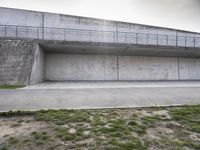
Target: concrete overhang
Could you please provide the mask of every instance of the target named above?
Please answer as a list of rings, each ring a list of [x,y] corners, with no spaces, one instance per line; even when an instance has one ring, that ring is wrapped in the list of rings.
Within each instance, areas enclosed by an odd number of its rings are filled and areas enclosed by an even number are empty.
[[[90,54],[111,55],[125,55],[146,56],[155,56],[176,57],[200,57],[200,48],[177,47],[173,46],[149,45],[143,45],[123,44],[99,43],[91,42],[93,43],[87,42],[79,42],[59,41],[55,41],[39,40],[38,43],[43,50],[48,53],[59,53],[80,54]]]

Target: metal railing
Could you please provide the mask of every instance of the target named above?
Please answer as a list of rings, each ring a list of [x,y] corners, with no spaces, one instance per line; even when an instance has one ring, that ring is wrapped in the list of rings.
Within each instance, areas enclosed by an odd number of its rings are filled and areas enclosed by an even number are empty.
[[[95,30],[76,29],[62,28],[50,28],[46,27],[44,28],[40,27],[24,26],[2,25],[0,25],[0,37],[6,37],[27,38],[35,39],[54,40],[76,41],[91,42],[100,42],[109,43],[130,44],[151,45],[167,46],[188,47],[199,48],[200,46],[200,37],[182,36],[171,35],[155,34],[144,33],[124,32],[107,31]]]

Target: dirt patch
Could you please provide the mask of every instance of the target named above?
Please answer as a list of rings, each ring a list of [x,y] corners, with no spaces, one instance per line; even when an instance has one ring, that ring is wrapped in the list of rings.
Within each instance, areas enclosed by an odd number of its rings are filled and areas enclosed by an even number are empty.
[[[0,118],[0,139],[8,135],[12,136],[21,136],[29,134],[34,131],[42,130],[46,128],[47,126],[47,124],[43,122],[34,121],[33,117],[13,117],[11,118]]]

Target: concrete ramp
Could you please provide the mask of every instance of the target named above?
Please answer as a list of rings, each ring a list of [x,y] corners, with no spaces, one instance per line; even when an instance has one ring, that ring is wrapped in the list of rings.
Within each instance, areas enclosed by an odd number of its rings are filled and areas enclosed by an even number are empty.
[[[115,108],[138,107],[161,106],[181,105],[190,104],[200,104],[200,82],[192,81],[194,82],[179,82],[174,82],[135,82],[128,82],[116,83],[112,82],[104,83],[99,82],[95,83],[77,82],[76,83],[70,82],[65,82],[61,87],[61,83],[47,83],[43,84],[37,86],[27,87],[22,89],[12,90],[0,90],[0,111],[17,110],[29,110],[52,109],[83,109],[90,108],[88,109],[99,108]],[[48,85],[48,88],[44,88],[45,84]],[[59,85],[60,89],[55,86]]]

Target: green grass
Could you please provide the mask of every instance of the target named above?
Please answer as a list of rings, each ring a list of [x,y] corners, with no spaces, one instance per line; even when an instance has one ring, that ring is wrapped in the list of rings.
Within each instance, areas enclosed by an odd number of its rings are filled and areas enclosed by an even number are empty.
[[[17,137],[12,137],[14,136],[10,137],[6,140],[6,142],[1,145],[0,146],[0,150],[5,150],[14,149],[12,148],[17,146],[15,145],[17,145],[21,142],[20,141]]]
[[[138,139],[134,138],[131,139],[131,140],[124,142],[118,140],[114,138],[111,138],[108,143],[105,147],[106,150],[144,150],[148,148],[142,144]]]
[[[91,121],[89,119],[89,114],[86,112],[79,110],[76,111],[72,110],[58,110],[60,111],[52,110],[46,110],[48,111],[41,110],[43,111],[38,111],[36,115],[36,119],[40,121],[54,122],[54,123],[58,125],[62,125],[66,124],[70,122],[87,122]]]
[[[0,89],[15,89],[25,87],[25,85],[0,85]]]
[[[194,106],[184,106],[179,108],[173,109],[170,110],[170,113],[172,117],[172,119],[177,121],[183,125],[189,129],[187,130],[189,130],[200,133],[200,105],[196,105]]]
[[[33,131],[31,134],[32,138],[32,142],[33,141],[38,145],[42,145],[46,143],[50,140],[50,137],[47,132],[43,132],[45,131],[41,132]]]
[[[144,134],[148,128],[153,127],[156,122],[161,120],[162,119],[158,116],[157,115],[153,116],[145,116],[141,118],[140,119],[140,123],[136,122],[134,118],[133,118],[128,122],[129,128],[129,130],[133,131],[140,135]]]
[[[10,137],[8,140],[8,141],[10,145],[14,145],[18,143],[20,141],[18,139],[14,137]]]
[[[67,129],[63,127],[58,127],[54,130],[56,131],[56,136],[62,140],[63,141],[75,140],[73,139],[75,138],[74,134],[70,134],[68,130],[69,129]]]
[[[6,112],[0,112],[0,116],[3,117],[9,117],[22,116],[31,116],[36,114],[36,112],[32,111],[19,111],[21,110],[17,111],[11,111],[13,110]]]

